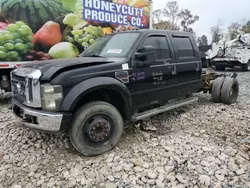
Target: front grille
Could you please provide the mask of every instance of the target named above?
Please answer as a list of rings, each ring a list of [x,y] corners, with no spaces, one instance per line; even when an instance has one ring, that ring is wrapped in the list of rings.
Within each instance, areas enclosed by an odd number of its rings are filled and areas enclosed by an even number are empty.
[[[41,74],[40,70],[33,69],[27,68],[20,68],[13,70],[11,73],[11,82],[13,97],[20,102],[30,107],[40,108],[41,107],[40,88],[40,84],[39,79],[41,75]]]
[[[26,81],[24,77],[16,76],[12,76],[11,82],[12,88],[13,97],[17,99],[21,102],[25,102],[26,100],[25,93]]]

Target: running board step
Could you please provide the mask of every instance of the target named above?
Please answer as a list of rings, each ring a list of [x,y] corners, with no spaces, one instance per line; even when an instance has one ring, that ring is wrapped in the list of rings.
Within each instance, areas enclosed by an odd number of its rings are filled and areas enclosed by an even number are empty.
[[[138,121],[155,115],[171,110],[187,105],[192,104],[198,101],[198,98],[196,97],[192,97],[190,98],[184,99],[171,103],[167,104],[163,106],[161,106],[157,108],[153,109],[140,113],[136,114],[132,116],[132,121]]]

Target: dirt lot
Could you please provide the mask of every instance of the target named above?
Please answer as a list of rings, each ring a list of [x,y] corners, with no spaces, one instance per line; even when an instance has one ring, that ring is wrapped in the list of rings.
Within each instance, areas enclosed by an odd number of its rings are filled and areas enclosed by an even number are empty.
[[[250,79],[250,72],[239,73],[240,95],[237,103],[231,106],[211,103],[209,94],[199,94],[200,99],[198,104],[172,111],[156,117],[147,122],[149,126],[154,124],[156,131],[142,131],[138,128],[134,127],[127,130],[118,146],[112,152],[93,158],[81,157],[71,146],[67,135],[52,135],[36,132],[23,127],[16,123],[14,118],[8,108],[10,104],[2,103],[0,109],[0,187],[72,187],[101,187],[108,183],[114,183],[121,187],[172,187],[176,188],[187,187],[250,187]]]

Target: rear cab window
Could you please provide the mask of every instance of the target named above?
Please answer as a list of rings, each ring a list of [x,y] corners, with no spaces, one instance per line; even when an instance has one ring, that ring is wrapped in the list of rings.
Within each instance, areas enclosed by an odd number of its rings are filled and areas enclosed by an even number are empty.
[[[192,59],[194,60],[196,59],[196,55],[194,47],[191,41],[189,36],[176,36],[174,35],[172,36],[174,48],[176,49],[177,53],[177,55],[176,53],[178,59],[183,62],[183,61]]]

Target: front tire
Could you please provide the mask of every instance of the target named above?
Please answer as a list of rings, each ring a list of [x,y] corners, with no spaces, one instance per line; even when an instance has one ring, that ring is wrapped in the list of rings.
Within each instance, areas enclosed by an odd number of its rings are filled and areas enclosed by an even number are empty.
[[[70,139],[72,144],[78,152],[86,156],[95,156],[100,155],[113,149],[118,143],[122,135],[124,127],[123,120],[120,113],[115,107],[108,103],[99,101],[94,101],[96,102],[91,102],[84,105],[76,112],[73,119],[73,123],[70,129],[69,134]]]

